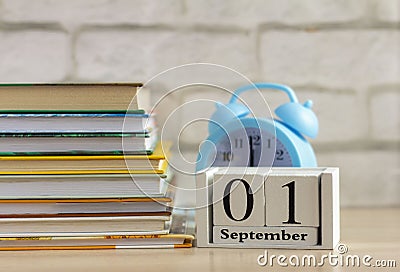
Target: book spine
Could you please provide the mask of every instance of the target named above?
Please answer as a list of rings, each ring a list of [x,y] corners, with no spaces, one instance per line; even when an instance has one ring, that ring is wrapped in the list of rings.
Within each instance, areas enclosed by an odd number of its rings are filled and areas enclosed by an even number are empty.
[[[91,245],[85,246],[39,246],[17,247],[0,247],[0,251],[20,251],[41,250],[92,250],[115,249],[149,249],[151,248],[156,249],[179,248],[188,248],[192,247],[192,244],[173,244],[171,245],[168,244],[164,245],[119,245],[89,246]]]

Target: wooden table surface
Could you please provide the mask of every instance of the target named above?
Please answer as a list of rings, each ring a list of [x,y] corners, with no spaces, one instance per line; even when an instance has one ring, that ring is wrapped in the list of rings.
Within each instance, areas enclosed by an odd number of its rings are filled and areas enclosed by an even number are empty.
[[[191,248],[187,249],[108,250],[84,251],[35,251],[13,252],[0,252],[0,271],[8,272],[13,271],[52,271],[57,272],[66,271],[70,272],[77,271],[182,271],[188,272],[205,271],[287,271],[298,269],[292,266],[282,267],[275,263],[273,267],[257,265],[257,257],[265,251],[261,249],[222,249]],[[334,267],[326,263],[321,267],[306,267],[300,269],[306,271],[347,271],[351,270],[360,271],[399,271],[400,263],[400,208],[394,209],[342,209],[341,220],[341,243],[348,247],[348,253],[344,255],[359,255],[362,259],[363,255],[370,255],[373,259],[369,262],[373,264],[377,260],[395,260],[398,268],[369,268],[363,267],[350,269],[346,267]],[[289,257],[294,254],[300,256],[313,254],[318,258],[332,251],[322,250],[278,250],[268,250],[268,254],[283,255]]]

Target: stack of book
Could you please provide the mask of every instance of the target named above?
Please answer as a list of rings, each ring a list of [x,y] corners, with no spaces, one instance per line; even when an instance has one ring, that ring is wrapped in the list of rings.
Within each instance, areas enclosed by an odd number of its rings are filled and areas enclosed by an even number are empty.
[[[157,131],[152,116],[139,109],[136,92],[140,84],[4,84],[0,85],[0,250],[141,248],[162,247],[191,247],[193,236],[169,233],[173,195],[169,189],[170,176],[165,158],[166,145],[157,141]]]

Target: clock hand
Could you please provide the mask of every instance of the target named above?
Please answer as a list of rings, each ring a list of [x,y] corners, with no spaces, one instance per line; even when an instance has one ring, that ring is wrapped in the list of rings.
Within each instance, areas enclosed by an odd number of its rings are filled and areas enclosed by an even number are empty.
[[[249,163],[250,165],[248,166],[253,167],[254,165],[254,153],[252,140],[252,136],[249,136],[249,142],[250,152]]]

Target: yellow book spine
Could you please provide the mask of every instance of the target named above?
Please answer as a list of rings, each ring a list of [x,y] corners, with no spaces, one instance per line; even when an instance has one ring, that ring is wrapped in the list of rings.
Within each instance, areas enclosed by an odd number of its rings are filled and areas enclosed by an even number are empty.
[[[25,174],[38,175],[45,175],[49,174],[50,175],[55,174],[59,175],[66,174],[164,174],[165,171],[163,169],[145,170],[133,170],[125,169],[123,170],[48,170],[44,171],[40,170],[28,171],[0,171],[0,175],[18,175],[22,174],[27,175]]]

